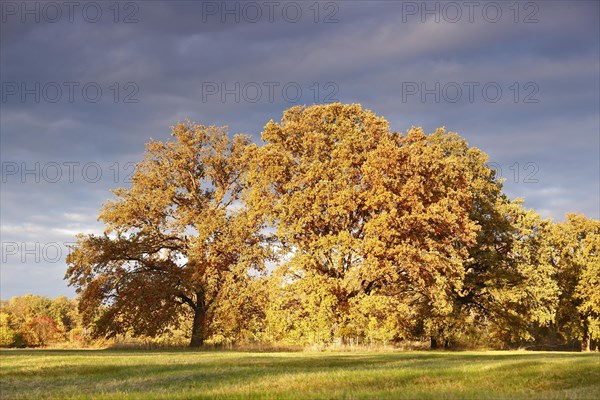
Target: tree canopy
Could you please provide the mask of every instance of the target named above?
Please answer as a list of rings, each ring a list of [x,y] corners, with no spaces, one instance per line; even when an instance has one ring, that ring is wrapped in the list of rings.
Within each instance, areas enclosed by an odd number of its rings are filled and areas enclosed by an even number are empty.
[[[433,347],[485,335],[489,342],[513,346],[559,335],[564,342],[576,340],[588,347],[591,341],[600,339],[599,222],[571,214],[564,223],[554,223],[523,207],[522,199],[510,200],[502,191],[502,182],[488,165],[487,155],[444,127],[429,135],[414,126],[405,133],[391,131],[386,120],[361,106],[336,103],[286,109],[280,122],[269,121],[264,128],[261,144],[253,143],[248,135],[229,136],[227,129],[181,122],[172,128],[172,140],[148,142],[144,159],[137,166],[131,187],[114,190],[116,199],[105,203],[98,218],[107,225],[104,235],[81,235],[68,258],[67,279],[77,288],[83,320],[100,336],[121,333],[155,335],[190,320],[190,346],[200,346],[207,338],[215,342],[249,340],[297,343],[383,343],[429,339]]]
[[[244,290],[251,278],[250,271],[262,272],[267,251],[261,239],[260,225],[239,203],[247,171],[245,153],[251,139],[239,134],[230,140],[225,129],[181,122],[172,129],[173,141],[148,143],[144,160],[137,164],[131,187],[115,190],[116,199],[105,204],[99,217],[108,227],[102,236],[89,235],[81,236],[68,258],[69,268],[66,275],[81,294],[80,306],[86,322],[93,322],[99,334],[114,334],[131,329],[136,334],[154,335],[169,325],[177,324],[182,307],[192,316],[191,346],[200,346],[207,336],[215,319],[214,312],[220,302],[227,301],[222,297],[234,295],[231,286]],[[238,318],[236,323],[245,324],[246,320]]]

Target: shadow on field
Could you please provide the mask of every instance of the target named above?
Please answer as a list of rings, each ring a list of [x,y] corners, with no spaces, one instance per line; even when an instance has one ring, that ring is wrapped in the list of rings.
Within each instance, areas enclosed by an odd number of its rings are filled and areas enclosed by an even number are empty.
[[[54,397],[77,395],[85,391],[86,395],[115,393],[168,393],[188,390],[198,393],[230,393],[247,394],[267,388],[275,393],[286,393],[296,387],[317,393],[341,390],[348,387],[354,390],[376,389],[394,391],[400,388],[415,387],[428,389],[444,388],[450,383],[460,382],[456,390],[479,384],[493,389],[514,381],[527,387],[552,390],[561,387],[570,388],[585,385],[590,375],[590,363],[581,364],[581,360],[600,361],[599,354],[561,353],[467,352],[313,353],[262,353],[179,350],[149,350],[25,350],[3,351],[1,355],[0,374],[3,398]]]

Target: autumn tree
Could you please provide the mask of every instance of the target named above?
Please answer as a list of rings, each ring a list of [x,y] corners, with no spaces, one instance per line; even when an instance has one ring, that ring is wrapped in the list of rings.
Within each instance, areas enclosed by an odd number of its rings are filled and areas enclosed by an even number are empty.
[[[207,338],[213,323],[218,319],[215,313],[219,305],[236,292],[235,287],[246,287],[248,280],[262,271],[266,252],[260,233],[260,223],[248,213],[239,201],[244,188],[247,171],[246,154],[250,141],[249,136],[237,135],[230,139],[225,128],[207,127],[187,122],[172,127],[173,140],[148,142],[144,160],[137,164],[131,187],[114,190],[116,199],[105,203],[98,218],[107,225],[104,235],[80,235],[67,260],[69,266],[66,276],[80,295],[79,306],[85,323],[93,323],[96,335],[111,335],[128,331],[134,334],[155,335],[171,325],[177,325],[182,312],[189,314],[192,321],[190,346],[200,346]]]
[[[493,235],[494,240],[482,239],[489,244],[475,248],[469,268],[473,268],[479,274],[472,277],[466,301],[464,296],[460,298],[462,304],[477,316],[477,322],[486,321],[491,338],[510,346],[533,342],[537,339],[536,334],[540,328],[548,327],[555,322],[556,310],[560,291],[556,281],[557,271],[551,260],[552,249],[548,237],[552,222],[542,219],[535,211],[525,209],[521,200],[515,201],[500,200],[498,211],[501,221],[490,231],[485,233]]]
[[[51,318],[47,316],[35,316],[24,325],[24,340],[27,345],[35,347],[40,346],[45,346],[54,341],[55,341],[58,333],[57,323]]]
[[[31,346],[44,346],[51,343],[68,341],[69,332],[78,327],[78,318],[75,301],[62,296],[52,299],[46,297],[28,294],[24,296],[14,297],[7,301],[0,302],[0,346],[10,347]]]
[[[567,341],[576,340],[580,341],[582,350],[590,350],[592,339],[600,340],[600,221],[586,218],[584,215],[568,214],[565,221],[554,224],[550,239],[553,247],[552,260],[558,271],[558,284],[561,292],[558,306],[556,327],[559,334]]]
[[[4,311],[0,311],[0,347],[10,347],[15,345],[18,339],[18,332],[14,329],[14,325],[11,314]]]
[[[386,120],[357,105],[332,104],[323,106],[295,107],[285,112],[281,123],[268,122],[262,135],[265,145],[257,151],[250,177],[253,191],[249,201],[253,209],[265,211],[268,220],[276,226],[278,239],[286,250],[289,260],[281,267],[286,269],[288,283],[317,275],[328,281],[327,285],[311,285],[311,290],[327,290],[336,296],[337,309],[321,316],[327,325],[342,327],[353,298],[378,295],[393,296],[415,304],[423,303],[440,315],[450,312],[453,294],[461,290],[464,273],[463,261],[468,255],[468,248],[476,239],[477,225],[468,217],[472,202],[469,173],[457,158],[446,155],[440,146],[434,146],[421,129],[412,129],[405,135],[390,132]],[[323,299],[331,297],[323,293],[316,297]]]
[[[52,318],[56,322],[57,334],[61,340],[68,340],[68,333],[78,326],[80,322],[78,313],[77,312],[77,301],[71,300],[64,296],[60,296],[54,299],[53,299],[48,311],[48,316]]]
[[[469,219],[476,227],[476,240],[467,246],[467,257],[462,259],[463,273],[462,289],[453,293],[449,306],[452,311],[443,316],[423,310],[422,315],[432,314],[431,318],[424,319],[425,329],[446,342],[452,337],[464,330],[468,324],[473,324],[475,329],[490,329],[497,339],[510,345],[525,340],[533,340],[531,329],[533,325],[545,326],[553,322],[559,289],[555,281],[556,271],[549,261],[549,244],[547,240],[549,221],[542,220],[534,211],[524,209],[522,200],[511,201],[502,191],[502,183],[493,170],[487,166],[488,156],[477,148],[468,146],[467,142],[456,134],[439,131],[427,137],[432,146],[442,149],[444,157],[451,158],[466,169],[470,196]]]

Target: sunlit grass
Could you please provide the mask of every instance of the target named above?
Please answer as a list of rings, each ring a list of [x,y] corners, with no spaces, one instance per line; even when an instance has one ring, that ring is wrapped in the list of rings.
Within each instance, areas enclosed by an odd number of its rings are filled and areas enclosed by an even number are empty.
[[[348,398],[471,398],[475,399],[518,398],[558,399],[569,398],[600,399],[600,354],[535,352],[377,352],[270,353],[248,352],[103,350],[75,351],[71,350],[9,350],[0,352],[1,399],[63,398],[140,399],[240,398]]]

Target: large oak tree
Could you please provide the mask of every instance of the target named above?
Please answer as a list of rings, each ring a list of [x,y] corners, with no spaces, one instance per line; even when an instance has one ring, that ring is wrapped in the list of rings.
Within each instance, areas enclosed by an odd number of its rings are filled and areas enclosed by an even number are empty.
[[[289,260],[281,265],[285,282],[291,290],[300,285],[324,293],[308,296],[335,310],[322,314],[323,321],[314,321],[315,329],[340,327],[347,323],[348,308],[360,297],[383,295],[409,300],[413,306],[420,304],[438,314],[446,314],[452,310],[451,301],[462,289],[465,261],[470,246],[475,243],[478,226],[470,218],[472,199],[470,170],[462,164],[462,160],[449,154],[419,129],[411,129],[406,135],[390,132],[386,120],[357,105],[332,104],[323,106],[295,107],[285,112],[281,123],[269,122],[264,129],[263,138],[266,144],[255,152],[249,180],[252,184],[251,208],[266,212],[268,220],[276,227],[278,239],[287,251]],[[303,285],[302,279],[321,280],[319,285]],[[300,307],[306,307],[305,301],[294,301]],[[279,307],[290,312],[291,304]],[[298,321],[311,330],[306,321]],[[445,136],[440,129],[438,136]],[[274,298],[276,305],[281,299]]]
[[[86,322],[94,324],[96,335],[113,335],[121,332],[154,335],[179,322],[182,311],[189,314],[192,322],[190,346],[200,346],[207,337],[219,305],[237,292],[236,286],[243,292],[258,271],[262,271],[266,251],[260,233],[260,223],[247,212],[239,200],[244,187],[247,171],[246,154],[250,141],[248,136],[238,135],[230,140],[225,129],[182,122],[172,129],[173,141],[152,141],[147,144],[145,158],[137,165],[131,187],[114,190],[117,199],[105,203],[99,217],[107,226],[104,235],[81,235],[67,260],[69,266],[66,276],[80,294],[79,306]],[[238,312],[238,319],[234,323],[245,323]]]

